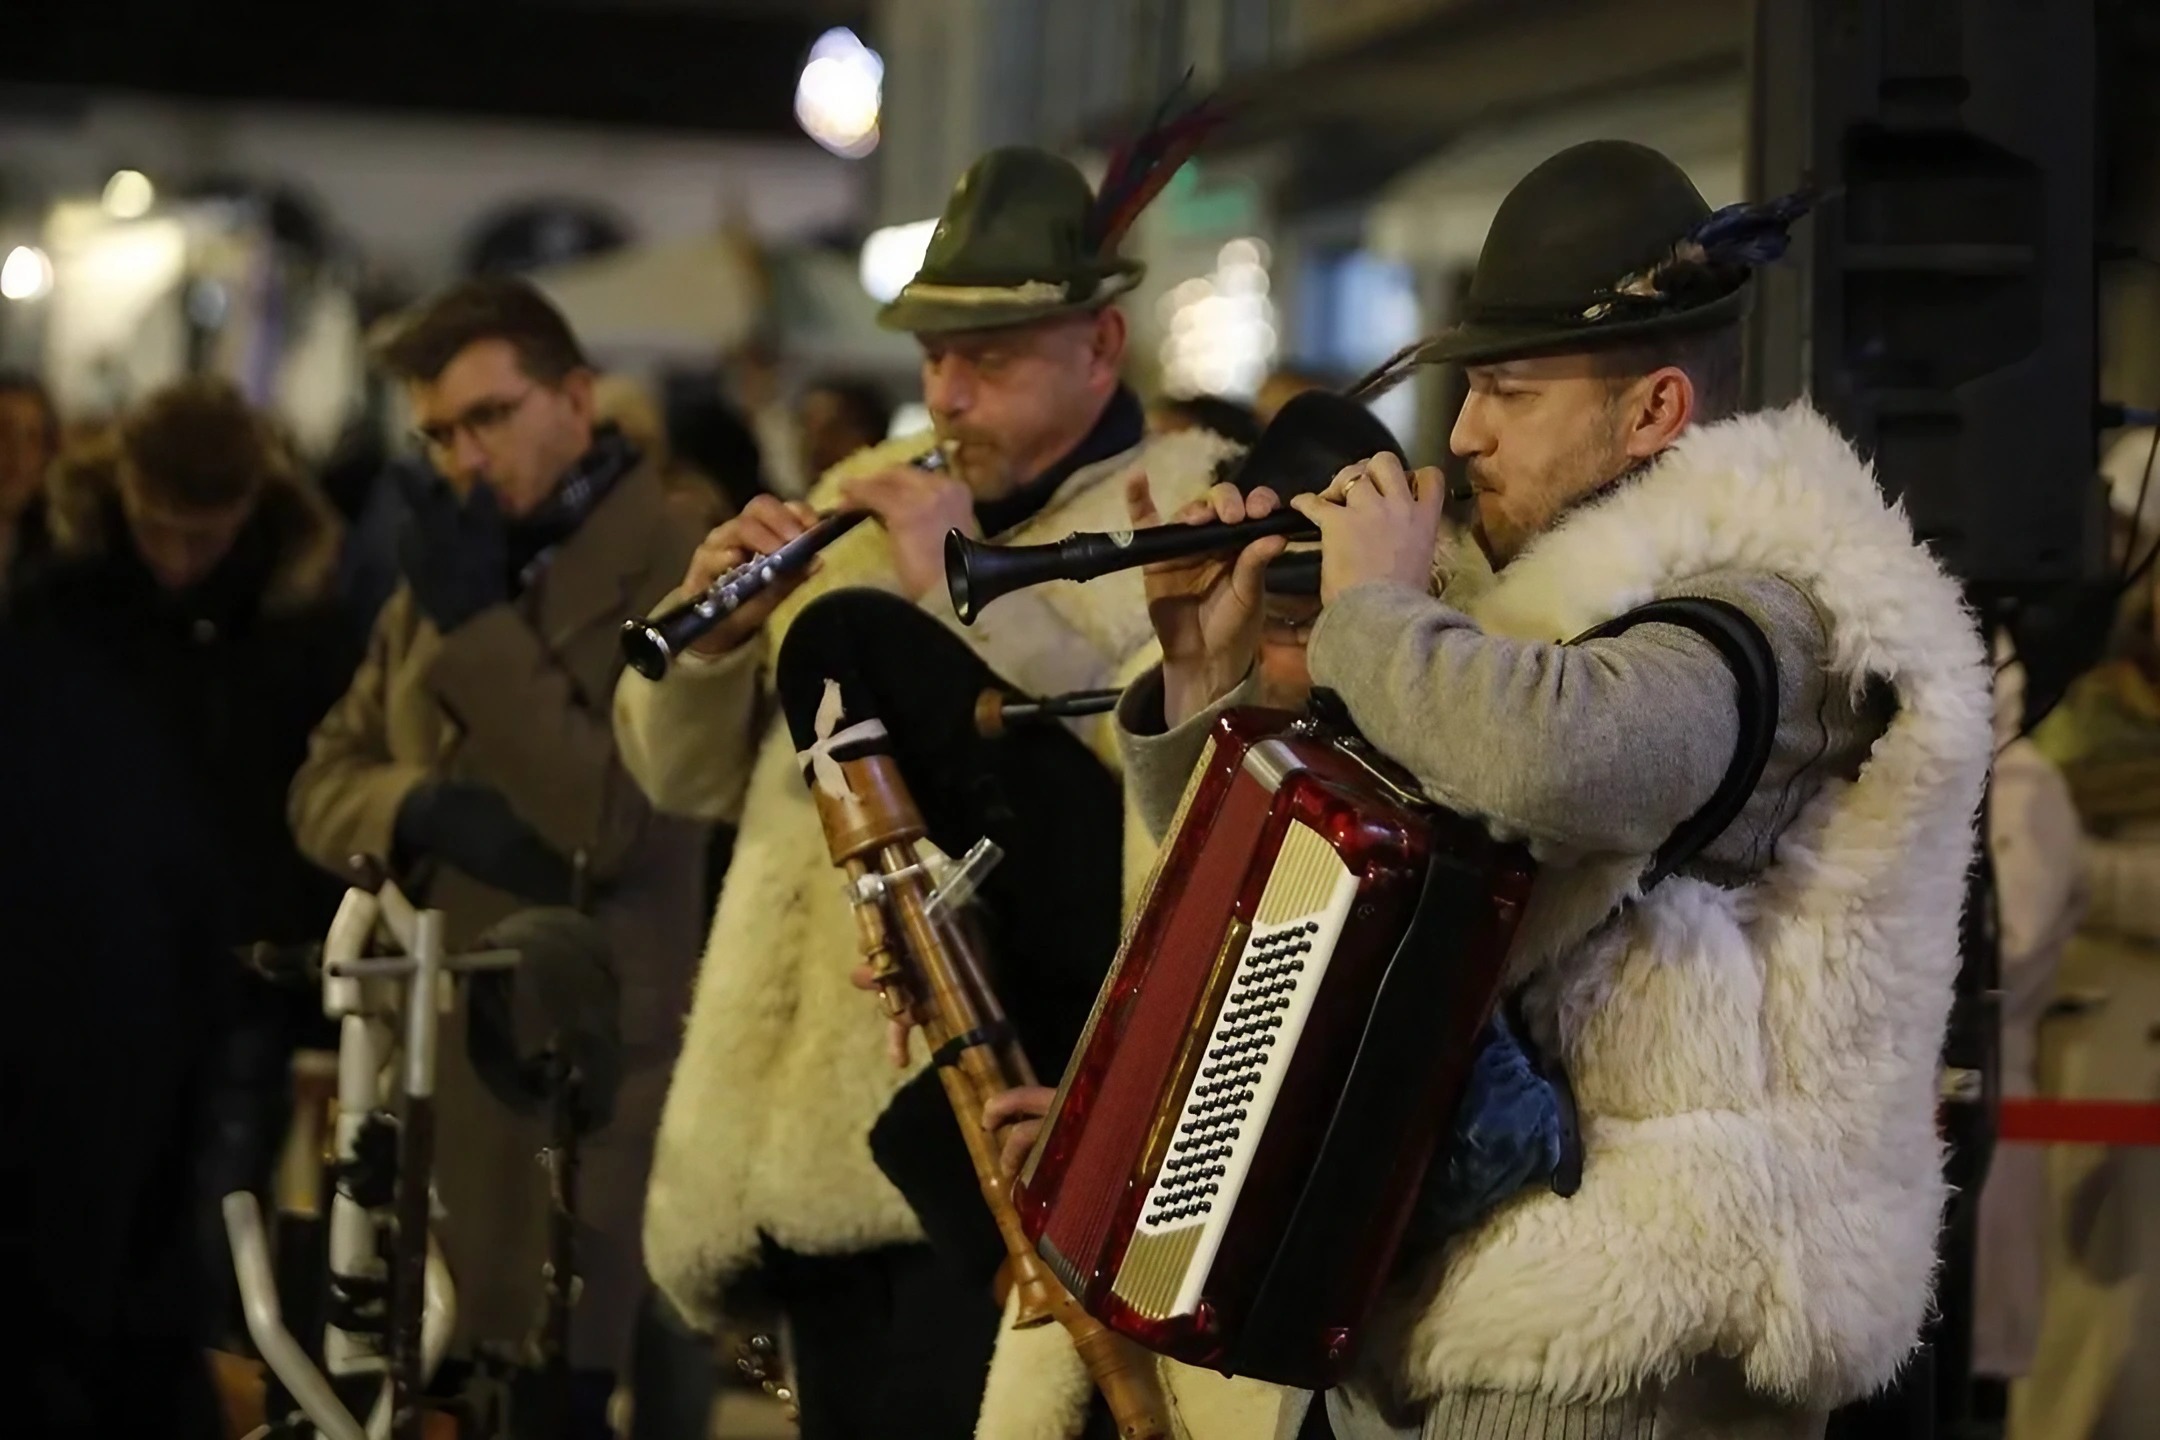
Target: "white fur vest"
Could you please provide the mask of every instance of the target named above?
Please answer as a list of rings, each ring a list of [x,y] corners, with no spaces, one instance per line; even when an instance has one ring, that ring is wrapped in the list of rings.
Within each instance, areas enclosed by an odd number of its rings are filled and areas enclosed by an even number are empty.
[[[857,955],[856,931],[783,723],[761,717],[766,726],[742,802],[738,842],[713,921],[681,1053],[664,1111],[647,1202],[645,1245],[650,1273],[684,1313],[710,1325],[721,1283],[755,1257],[760,1230],[800,1253],[844,1253],[922,1238],[914,1215],[869,1157],[868,1132],[905,1076],[884,1057],[884,1021],[875,1003],[848,983]],[[941,590],[924,602],[1010,681],[1038,694],[1114,683],[1152,644],[1139,575],[1132,571],[1082,586],[1056,585],[1002,599],[972,628],[959,627]],[[1076,472],[1038,515],[1001,539],[1036,544],[1079,530],[1127,529],[1123,482],[1136,466],[1146,468],[1157,503],[1166,513],[1202,493],[1230,446],[1211,434],[1188,431]],[[824,552],[822,573],[783,604],[768,627],[772,655],[786,626],[811,597],[845,585],[894,585],[883,532],[864,526]],[[922,453],[927,436],[866,451],[826,476],[810,500],[827,504],[840,480]]]
[[[1450,1248],[1416,1289],[1398,1377],[1415,1396],[1477,1385],[1580,1400],[1619,1394],[1711,1352],[1739,1359],[1753,1389],[1792,1402],[1827,1407],[1880,1387],[1911,1352],[1927,1305],[1943,1186],[1936,1129],[1937,1059],[1958,962],[1958,914],[1990,746],[1988,680],[1981,643],[1958,595],[1846,441],[1809,408],[1793,407],[1696,429],[1633,484],[1567,518],[1470,595],[1449,592],[1489,633],[1559,641],[1711,571],[1778,574],[1811,594],[1825,620],[1832,684],[1888,683],[1898,709],[1855,780],[1834,780],[1788,825],[1764,874],[1741,890],[1676,876],[1544,960],[1538,977],[1582,1113],[1587,1168],[1576,1196],[1525,1193]],[[1552,866],[1538,882],[1564,910],[1574,886],[1603,914],[1614,876]]]

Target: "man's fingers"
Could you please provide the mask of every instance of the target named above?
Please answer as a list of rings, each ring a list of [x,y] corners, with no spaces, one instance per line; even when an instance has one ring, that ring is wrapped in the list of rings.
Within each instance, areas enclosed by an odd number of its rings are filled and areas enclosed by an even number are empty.
[[[761,495],[752,499],[733,523],[742,542],[761,553],[767,553],[801,534],[807,527],[788,505],[774,497]]]
[[[1234,485],[1228,482],[1221,482],[1210,488],[1207,498],[1215,520],[1224,523],[1237,523],[1247,518],[1245,495]]]
[[[1255,488],[1244,497],[1246,519],[1258,519],[1276,511],[1281,505],[1280,497],[1270,488],[1263,486]]]
[[[815,510],[805,502],[791,501],[787,505],[790,514],[806,529],[818,523],[821,518]]]
[[[1001,1148],[1000,1161],[1002,1173],[1009,1179],[1015,1176],[1024,1164],[1041,1130],[1041,1122],[1031,1120],[1014,1127],[1006,1137]]]
[[[901,1020],[893,1020],[888,1023],[887,1040],[888,1055],[895,1069],[905,1069],[909,1062],[909,1024]]]
[[[1264,598],[1266,566],[1284,552],[1288,543],[1286,537],[1272,536],[1248,544],[1237,557],[1233,572],[1233,588],[1239,599],[1251,604],[1257,604]]]
[[[994,1130],[1021,1118],[1038,1118],[1046,1114],[1055,1094],[1054,1090],[1041,1086],[1026,1086],[1003,1091],[993,1096],[985,1103],[982,1120],[985,1128]]]
[[[1354,462],[1338,471],[1321,493],[1322,498],[1340,502],[1353,486],[1365,478],[1365,462]]]
[[[1365,462],[1365,472],[1372,487],[1380,496],[1390,499],[1410,498],[1411,491],[1408,479],[1399,460],[1392,453],[1382,452]]]
[[[709,540],[699,547],[694,557],[696,566],[716,572],[730,568],[747,560],[750,552],[737,543],[734,536],[725,540],[717,541]]]
[[[869,964],[865,963],[854,967],[850,974],[850,982],[855,988],[866,991],[874,991],[878,988],[875,973]]]
[[[1216,518],[1214,507],[1210,500],[1204,498],[1189,503],[1179,509],[1174,518],[1176,523],[1190,525],[1214,523]]]
[[[1419,505],[1444,503],[1446,495],[1446,479],[1439,467],[1428,466],[1417,469],[1409,479]]]
[[[1136,528],[1146,528],[1161,524],[1161,518],[1154,501],[1147,474],[1144,470],[1137,470],[1128,477],[1125,486],[1125,498],[1128,517]]]

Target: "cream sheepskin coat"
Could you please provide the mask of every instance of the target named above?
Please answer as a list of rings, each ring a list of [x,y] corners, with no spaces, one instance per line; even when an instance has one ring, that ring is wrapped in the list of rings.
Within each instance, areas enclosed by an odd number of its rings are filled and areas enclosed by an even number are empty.
[[[1473,553],[1443,582],[1442,597],[1495,636],[1555,643],[1700,577],[1754,573],[1783,577],[1810,595],[1824,623],[1831,684],[1890,686],[1898,709],[1854,780],[1832,779],[1785,827],[1768,868],[1739,890],[1677,876],[1643,897],[1635,885],[1648,857],[1550,857],[1513,956],[1536,1025],[1564,1059],[1582,1112],[1587,1169],[1573,1198],[1527,1191],[1410,1275],[1369,1343],[1383,1384],[1412,1399],[1480,1386],[1580,1402],[1608,1398],[1672,1376],[1701,1355],[1729,1356],[1766,1399],[1821,1410],[1881,1387],[1913,1349],[1927,1305],[1944,1184],[1934,1123],[1938,1055],[1958,962],[1958,918],[1991,741],[1988,676],[1979,639],[1954,586],[1920,547],[1852,448],[1814,412],[1798,407],[1696,429],[1638,480],[1544,534],[1496,577]],[[1238,1419],[1195,1435],[1265,1434],[1266,1400],[1169,1371],[1174,1395],[1211,1398]],[[1314,642],[1315,674],[1324,680],[1325,620]]]
[[[1534,906],[1548,921],[1517,944],[1582,1109],[1587,1168],[1575,1197],[1526,1192],[1461,1240],[1427,1274],[1402,1347],[1400,1378],[1414,1396],[1484,1386],[1580,1401],[1617,1395],[1711,1353],[1738,1359],[1753,1390],[1790,1403],[1826,1408],[1880,1388],[1912,1351],[1927,1307],[1944,1186],[1935,1123],[1938,1057],[1958,962],[1958,919],[1990,748],[1989,680],[1981,641],[1960,597],[1847,442],[1814,411],[1799,406],[1693,430],[1638,481],[1568,517],[1471,596],[1450,595],[1490,634],[1556,642],[1715,571],[1780,575],[1811,595],[1825,621],[1833,683],[1890,685],[1898,709],[1855,780],[1832,780],[1786,829],[1764,874],[1737,890],[1678,876],[1581,932],[1632,889],[1646,859],[1547,870]]]
[[[824,570],[776,611],[764,639],[712,664],[681,667],[662,685],[628,674],[615,694],[615,727],[627,767],[661,810],[738,822],[741,834],[713,921],[682,1052],[664,1110],[645,1214],[645,1249],[653,1279],[687,1317],[713,1324],[720,1285],[756,1258],[759,1231],[801,1253],[845,1253],[923,1238],[912,1212],[871,1160],[867,1133],[906,1075],[888,1063],[879,1008],[848,982],[858,951],[854,925],[770,688],[769,665],[792,618],[814,596],[849,585],[896,586],[883,531],[866,525],[823,552]],[[1056,584],[1002,598],[972,627],[960,627],[941,591],[923,602],[1008,680],[1037,695],[1123,683],[1155,660],[1139,575],[1131,571],[1083,585]],[[1146,470],[1156,503],[1166,514],[1203,492],[1232,446],[1205,431],[1168,436],[1075,473],[1037,516],[999,539],[1012,544],[1043,543],[1076,531],[1128,529],[1123,483],[1136,467]],[[1018,1361],[1001,1353],[991,1386],[1001,1374],[1022,1414],[986,1422],[985,1435],[1056,1434],[1086,1405],[1085,1377],[1032,1375],[1024,1343]],[[925,453],[928,435],[875,446],[826,474],[810,501],[828,505],[845,480]],[[1113,764],[1106,724],[1091,722],[1085,737]]]

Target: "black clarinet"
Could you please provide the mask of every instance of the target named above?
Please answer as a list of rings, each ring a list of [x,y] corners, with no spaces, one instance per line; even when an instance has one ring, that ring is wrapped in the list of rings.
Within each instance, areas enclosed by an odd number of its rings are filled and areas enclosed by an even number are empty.
[[[621,643],[628,665],[648,680],[661,681],[678,653],[779,580],[802,569],[816,554],[869,517],[869,511],[856,510],[824,513],[808,530],[768,554],[751,558],[719,576],[703,594],[652,619],[631,618],[623,623]],[[916,463],[918,468],[935,472],[946,468],[945,452],[935,449]]]

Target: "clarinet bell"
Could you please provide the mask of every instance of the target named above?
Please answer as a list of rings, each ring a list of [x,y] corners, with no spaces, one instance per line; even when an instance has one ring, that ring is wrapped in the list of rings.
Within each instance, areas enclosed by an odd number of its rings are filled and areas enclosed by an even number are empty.
[[[1034,553],[1047,547],[1003,547],[969,538],[956,528],[948,532],[945,542],[945,570],[949,597],[957,616],[971,626],[986,605],[1012,591],[1039,583],[1051,576],[1043,571]]]

